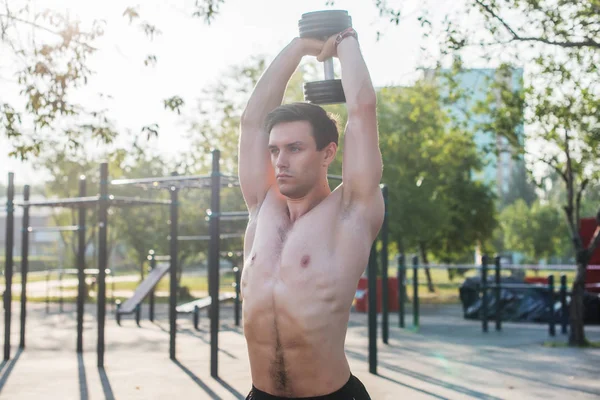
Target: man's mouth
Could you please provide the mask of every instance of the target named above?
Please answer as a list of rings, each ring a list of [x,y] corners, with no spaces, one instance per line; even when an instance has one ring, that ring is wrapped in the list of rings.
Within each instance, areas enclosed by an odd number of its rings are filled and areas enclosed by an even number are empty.
[[[281,173],[277,175],[278,180],[280,178],[290,178],[291,176],[287,174],[285,174]]]

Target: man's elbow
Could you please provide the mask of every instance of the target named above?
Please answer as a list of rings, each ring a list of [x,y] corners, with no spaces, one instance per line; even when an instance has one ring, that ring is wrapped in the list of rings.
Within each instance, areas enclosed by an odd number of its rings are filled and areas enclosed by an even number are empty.
[[[251,126],[254,124],[251,117],[250,113],[247,112],[245,109],[240,117],[240,126],[243,128]]]
[[[354,99],[347,99],[348,115],[361,115],[372,114],[376,113],[377,103],[377,97],[375,91],[372,89],[362,90]]]

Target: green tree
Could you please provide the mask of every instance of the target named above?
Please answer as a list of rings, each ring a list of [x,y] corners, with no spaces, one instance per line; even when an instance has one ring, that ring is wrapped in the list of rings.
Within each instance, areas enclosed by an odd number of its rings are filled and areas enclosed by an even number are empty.
[[[523,162],[519,162],[512,172],[511,181],[508,192],[503,196],[500,208],[503,208],[514,203],[515,202],[520,199],[524,200],[527,205],[530,206],[536,201],[538,197],[536,191],[537,187],[530,177],[525,165]]]
[[[79,185],[80,177],[85,176],[86,180],[86,190],[88,196],[97,194],[99,186],[99,171],[100,159],[82,153],[78,156],[64,152],[59,151],[48,155],[36,161],[36,166],[49,172],[50,178],[45,184],[45,193],[46,197],[63,199],[79,197]],[[88,206],[86,213],[86,249],[96,241],[97,227],[97,208]],[[71,225],[78,225],[78,210],[74,208],[63,209],[52,214],[53,221],[56,226]],[[71,232],[61,232],[61,238],[65,247],[70,249],[70,257],[76,266],[78,244],[76,235]],[[108,254],[111,254],[117,242],[119,234],[112,226],[108,231]],[[114,170],[114,166],[119,164],[119,160],[127,154],[123,151],[115,151],[108,156],[109,170]],[[97,246],[93,246],[94,256],[92,260],[85,260],[92,265],[96,265],[97,259],[96,255]]]
[[[443,55],[453,54],[458,59],[462,53],[471,52],[478,46],[484,60],[502,57],[506,62],[498,68],[500,78],[493,82],[487,101],[479,105],[479,111],[483,110],[492,116],[481,128],[493,134],[505,137],[517,156],[528,152],[516,128],[524,123],[531,128],[527,139],[535,143],[541,154],[526,154],[535,159],[536,164],[543,163],[560,176],[566,191],[563,208],[567,223],[567,231],[576,255],[577,271],[572,290],[569,343],[576,346],[587,346],[583,321],[583,297],[586,268],[591,254],[600,243],[600,227],[596,232],[590,245],[586,249],[579,235],[579,224],[582,198],[587,186],[598,182],[600,174],[597,161],[600,157],[600,124],[597,111],[600,106],[600,72],[598,59],[600,39],[599,3],[594,0],[573,2],[542,0],[472,0],[467,2],[466,10],[478,23],[468,24],[461,23],[464,13],[448,16],[444,21],[441,47]],[[530,80],[525,83],[523,90],[513,90],[510,84],[510,72],[514,65],[527,64],[530,69]],[[395,11],[380,1],[379,8],[388,15]],[[431,25],[424,14],[421,19]]]
[[[111,208],[110,225],[119,232],[120,241],[125,247],[128,256],[139,268],[141,277],[143,277],[149,251],[154,249],[157,254],[165,254],[168,247],[168,237],[169,207],[165,205],[133,205],[129,206]],[[168,167],[164,161],[159,156],[148,156],[146,152],[141,148],[131,154],[133,160],[127,163],[123,161],[116,169],[109,171],[111,179],[120,178],[126,178],[161,177],[169,174]],[[140,198],[158,200],[169,200],[165,190],[144,190],[135,186],[111,186],[110,190],[111,194],[133,198]]]
[[[524,200],[519,199],[503,210],[499,218],[506,249],[523,253],[527,257],[526,262],[537,263],[541,261],[564,256],[564,252],[569,246],[568,241],[564,234],[564,220],[561,216],[561,211],[555,206],[537,201],[529,207]]]
[[[73,18],[67,13],[59,12],[28,0],[19,4],[4,0],[0,0],[0,46],[3,56],[2,60],[16,66],[8,80],[15,80],[21,97],[13,102],[3,99],[0,103],[0,133],[8,139],[10,147],[4,151],[14,158],[29,159],[59,148],[64,152],[76,153],[85,145],[107,146],[113,144],[118,135],[108,109],[99,108],[87,108],[77,101],[74,92],[86,86],[94,73],[90,65],[91,58],[97,54],[99,43],[105,33],[106,25],[104,21],[95,20],[87,24]],[[125,7],[122,16],[127,19],[132,27],[132,35],[139,29],[151,40],[161,34],[160,28],[145,19],[139,7]],[[187,8],[190,18],[201,18],[202,23],[210,23],[213,13],[219,9],[218,2],[197,2]],[[159,134],[159,125],[150,121],[147,125],[141,127],[135,136],[148,139]],[[164,109],[179,112],[185,103],[181,97],[174,95],[163,100]],[[154,66],[158,60],[155,54],[149,54],[139,62],[148,67]],[[98,99],[110,97],[110,93],[98,93]]]
[[[424,265],[428,264],[430,255],[444,262],[463,261],[465,253],[473,250],[478,243],[487,241],[490,237],[495,223],[493,197],[491,190],[472,179],[472,174],[481,168],[481,159],[475,148],[472,135],[450,124],[449,116],[442,110],[442,100],[435,85],[425,82],[419,82],[412,88],[383,88],[378,95],[378,115],[380,140],[384,166],[383,180],[389,187],[390,236],[402,253],[412,249],[420,254]],[[430,290],[434,291],[430,275],[426,269]]]

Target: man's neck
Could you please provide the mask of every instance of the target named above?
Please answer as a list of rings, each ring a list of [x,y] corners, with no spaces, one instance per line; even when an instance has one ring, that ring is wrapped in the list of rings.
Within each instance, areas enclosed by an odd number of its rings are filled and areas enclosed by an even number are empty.
[[[316,186],[312,191],[302,198],[296,199],[288,199],[287,203],[290,220],[292,223],[294,222],[315,207],[328,196],[331,192],[327,181],[325,181]]]

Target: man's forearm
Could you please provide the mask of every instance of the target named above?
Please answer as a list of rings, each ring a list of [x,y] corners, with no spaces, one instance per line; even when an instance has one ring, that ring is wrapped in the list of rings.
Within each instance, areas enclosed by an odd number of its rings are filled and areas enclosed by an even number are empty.
[[[346,37],[338,46],[337,51],[337,55],[341,65],[342,73],[342,84],[346,99],[346,103],[349,113],[354,111],[362,104],[373,104],[376,99],[374,88],[365,62],[361,53],[358,42],[354,37]]]
[[[257,83],[249,100],[242,116],[242,124],[258,125],[262,125],[268,113],[280,105],[281,105],[287,85],[291,77],[297,68],[304,54],[303,46],[298,39],[294,39],[281,51],[265,71]]]

